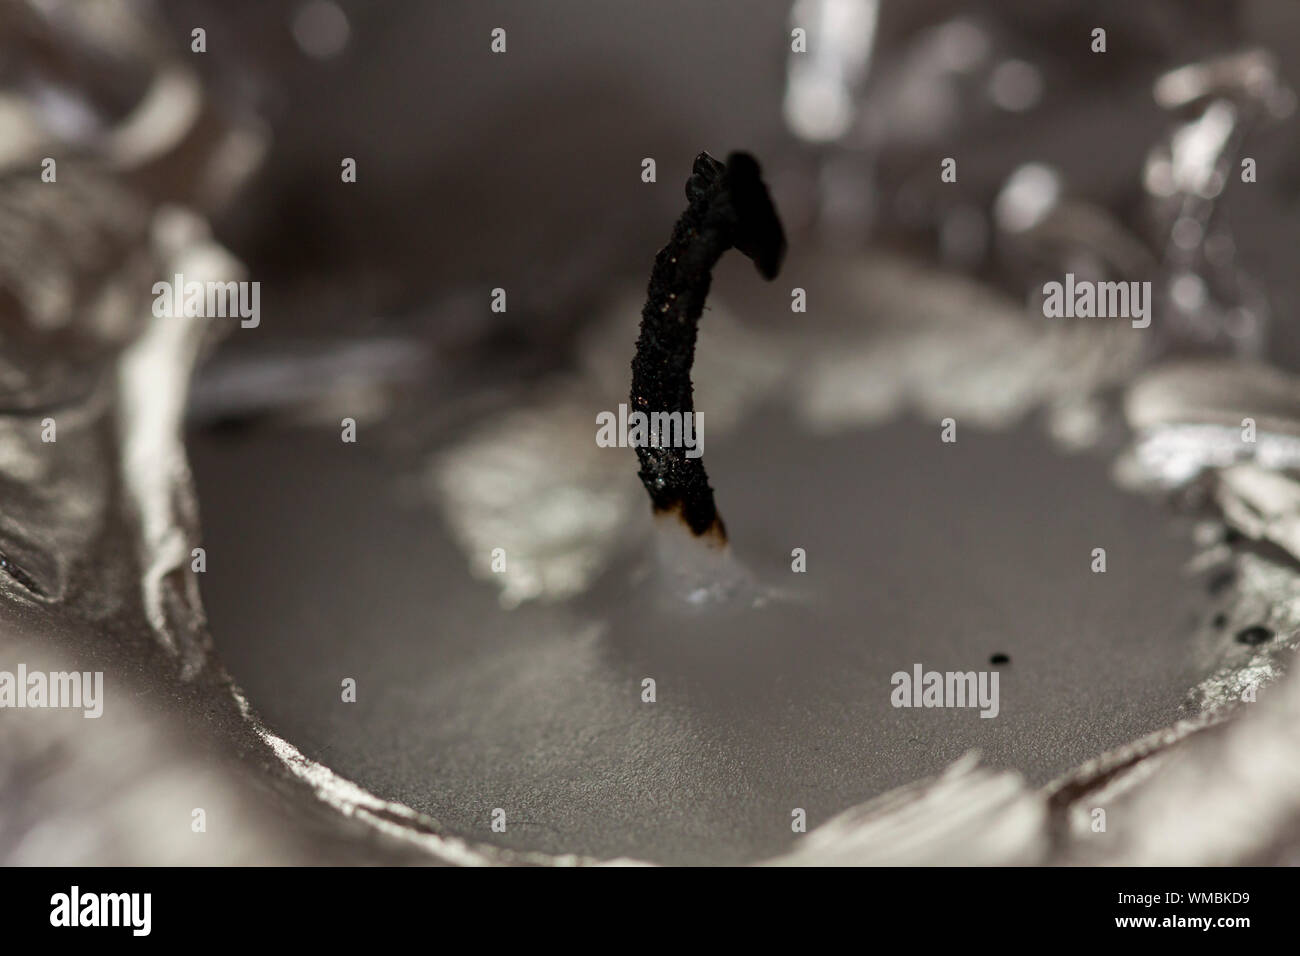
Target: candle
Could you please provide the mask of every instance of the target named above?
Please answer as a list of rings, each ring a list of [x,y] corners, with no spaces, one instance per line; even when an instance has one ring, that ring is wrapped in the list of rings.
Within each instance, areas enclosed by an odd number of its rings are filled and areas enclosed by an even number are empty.
[[[7,505],[0,523],[1,775],[18,779],[32,825],[6,844],[7,862],[92,862],[1221,863],[1276,857],[1297,817],[1295,728],[1300,684],[1285,676],[1296,646],[1296,379],[1242,359],[1261,350],[1266,310],[1214,218],[1240,132],[1286,100],[1266,57],[1217,59],[1126,93],[1178,120],[1136,152],[1141,170],[1101,168],[1034,108],[1052,99],[1053,73],[965,19],[902,33],[872,3],[800,3],[784,110],[794,136],[819,144],[816,176],[793,149],[760,150],[772,193],[746,154],[696,158],[683,216],[649,283],[597,267],[621,220],[595,188],[574,279],[544,276],[609,298],[567,354],[537,359],[520,375],[389,323],[382,335],[278,343],[274,297],[214,240],[204,221],[260,151],[258,129],[219,123],[196,76],[165,56],[112,93],[136,106],[119,125],[74,108],[66,133],[100,161],[92,170],[61,158],[51,222],[97,239],[92,257],[72,261],[41,215],[13,215],[0,265],[18,333],[4,352],[0,455]],[[7,99],[3,194],[19,212],[37,207],[39,160],[68,146]],[[352,36],[339,7],[299,10],[291,34],[311,58],[336,58]],[[991,110],[1042,122],[1051,151],[976,129],[984,154],[959,134]],[[1140,189],[1156,238],[1141,236],[1113,199]],[[1112,127],[1111,112],[1068,111],[1071,133]],[[342,189],[370,181],[366,158],[343,160]],[[504,233],[534,215],[548,241],[563,224],[528,205]],[[463,302],[451,295],[430,307],[440,328]],[[451,242],[437,248],[466,273],[475,258]],[[471,292],[473,322],[505,295]],[[512,307],[511,322],[542,325],[545,309]],[[1186,343],[1220,347],[1215,360],[1180,357]],[[843,241],[875,227],[883,241],[868,248]],[[878,23],[897,50],[875,51]],[[185,160],[215,141],[210,163]],[[222,332],[234,345],[206,355]]]
[[[694,406],[708,417],[706,461],[732,544],[725,564],[677,521],[656,527],[629,450],[596,442],[598,415],[625,400],[637,309],[634,289],[582,345],[578,371],[535,383],[412,455],[401,414],[363,429],[357,456],[330,431],[199,440],[200,495],[223,519],[208,526],[210,548],[224,554],[251,540],[239,564],[209,571],[215,631],[231,635],[222,652],[275,737],[347,780],[471,846],[590,859],[710,862],[824,859],[992,862],[1045,860],[1049,811],[1038,789],[1197,712],[1187,696],[1217,665],[1186,655],[1188,615],[1198,633],[1213,632],[1212,613],[1184,571],[1199,553],[1190,528],[1172,529],[1161,506],[1112,484],[1106,454],[1065,454],[1048,436],[1077,449],[1071,398],[1132,361],[1141,329],[1098,334],[1025,323],[1016,304],[974,284],[895,259],[859,260],[795,247],[786,268],[818,291],[822,306],[792,327],[784,291],[737,280],[718,284],[699,327]],[[760,600],[693,602],[663,574],[689,561],[688,580],[732,581]],[[898,844],[878,839],[894,804],[836,816],[895,787],[912,787],[926,799],[900,818]],[[977,677],[964,707],[927,704],[927,675],[941,674],[937,703],[950,704],[948,675]],[[287,593],[260,584],[307,555],[310,583]],[[262,595],[265,613],[223,620],[247,587]],[[967,819],[990,821],[990,838],[954,846]],[[387,503],[402,487],[428,495],[398,514]],[[895,706],[898,673],[917,676],[906,707]],[[257,528],[277,511],[291,522],[269,538]],[[1028,416],[1043,404],[1054,409],[1045,435]],[[338,684],[355,678],[356,703],[339,703]],[[264,480],[253,489],[236,482],[259,462]],[[956,442],[944,442],[944,418],[956,422]],[[956,805],[972,809],[934,832]],[[1093,572],[1097,547],[1106,551],[1105,573]],[[904,836],[910,827],[930,837],[916,846]],[[998,716],[987,696],[998,676]]]

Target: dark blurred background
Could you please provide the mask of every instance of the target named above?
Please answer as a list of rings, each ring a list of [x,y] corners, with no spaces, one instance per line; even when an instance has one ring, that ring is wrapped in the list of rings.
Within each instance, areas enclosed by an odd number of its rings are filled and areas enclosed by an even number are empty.
[[[1032,159],[1062,172],[1067,190],[1122,216],[1134,216],[1140,204],[1143,159],[1175,119],[1152,99],[1151,84],[1165,69],[1259,44],[1275,52],[1285,85],[1300,84],[1300,6],[1288,0],[1152,0],[1142,3],[1011,0],[882,4],[861,103],[885,123],[865,123],[833,145],[802,144],[787,128],[781,109],[790,49],[791,4],[767,0],[651,3],[342,1],[324,5],[285,0],[237,5],[200,0],[175,0],[163,10],[182,43],[196,24],[208,30],[208,54],[197,60],[213,89],[261,114],[272,131],[271,154],[252,186],[218,223],[219,234],[265,285],[266,336],[338,331],[360,335],[393,320],[431,336],[441,348],[530,348],[584,322],[617,278],[641,281],[681,202],[681,185],[697,150],[751,149],[764,163],[796,241],[827,215],[816,190],[858,174],[873,216],[861,216],[861,236],[943,258],[943,223],[954,205],[990,204],[1014,166]],[[1269,358],[1300,367],[1300,339],[1289,328],[1299,297],[1291,257],[1298,238],[1295,118],[1260,130],[1249,143],[1261,169],[1258,186],[1235,190],[1225,204],[1241,259],[1267,289],[1276,323]],[[926,32],[953,21],[978,25],[991,45],[984,62],[927,99],[953,98],[953,112],[930,130],[896,129],[907,118],[905,89],[928,69],[921,61]],[[1038,69],[1044,91],[1031,109],[996,109],[983,94],[991,69],[1011,56]],[[961,255],[959,267],[1006,280],[991,248]],[[947,154],[961,157],[961,190],[942,192],[933,171]],[[485,306],[490,288],[510,290],[509,313],[494,317]],[[1108,53],[1092,55],[1086,37],[1097,24],[1108,29]],[[347,155],[358,161],[358,183],[341,185],[338,164]],[[640,160],[657,159],[658,184],[640,182]],[[507,54],[489,51],[491,29],[507,29]]]

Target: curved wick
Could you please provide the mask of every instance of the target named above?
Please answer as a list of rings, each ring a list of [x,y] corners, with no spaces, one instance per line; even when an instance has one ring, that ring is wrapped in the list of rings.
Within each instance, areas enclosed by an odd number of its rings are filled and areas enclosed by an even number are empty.
[[[696,158],[685,189],[689,206],[675,224],[670,242],[656,255],[632,365],[631,408],[648,416],[662,412],[694,415],[691,375],[698,325],[710,287],[713,267],[732,246],[753,260],[760,274],[769,281],[778,274],[787,247],[784,232],[756,161],[748,153],[731,153],[725,165],[703,151]],[[636,449],[640,465],[639,474],[657,514],[677,513],[696,537],[710,535],[725,544],[726,530],[717,512],[701,456],[688,456],[684,447],[640,443]]]

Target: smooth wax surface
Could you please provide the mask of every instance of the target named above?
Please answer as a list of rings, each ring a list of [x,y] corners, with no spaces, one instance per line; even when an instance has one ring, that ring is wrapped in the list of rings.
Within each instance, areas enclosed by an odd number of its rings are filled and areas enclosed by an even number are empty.
[[[530,601],[506,611],[491,580],[474,579],[443,518],[410,496],[408,478],[374,429],[369,447],[342,445],[336,432],[268,431],[197,437],[192,444],[210,564],[202,584],[218,651],[270,727],[309,755],[376,793],[430,814],[450,833],[518,849],[671,862],[733,862],[762,858],[791,847],[791,809],[805,808],[810,828],[853,804],[942,769],[970,749],[1038,784],[1177,718],[1198,675],[1189,662],[1187,635],[1208,612],[1186,568],[1191,537],[1156,504],[1115,488],[1102,456],[1064,455],[1031,422],[1005,433],[964,429],[956,444],[942,445],[936,424],[908,419],[882,427],[815,438],[775,409],[733,431],[710,437],[706,460],[738,559],[780,595],[758,610],[730,607],[689,615],[648,576],[648,506],[587,591],[557,603]],[[974,709],[895,709],[889,675],[903,669],[984,670],[1002,652],[999,717],[982,720]],[[1094,547],[1107,548],[1108,573],[1088,570]],[[807,574],[790,572],[790,550],[808,552]],[[342,703],[340,683],[356,678],[357,703]],[[506,833],[490,830],[491,812],[506,810]],[[645,677],[656,680],[657,702],[641,701]]]

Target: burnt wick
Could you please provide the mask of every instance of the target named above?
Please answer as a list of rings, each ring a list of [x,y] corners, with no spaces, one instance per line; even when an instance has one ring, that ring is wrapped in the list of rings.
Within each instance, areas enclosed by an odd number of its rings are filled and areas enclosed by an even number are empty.
[[[697,328],[711,284],[712,270],[725,252],[733,247],[754,261],[759,272],[767,281],[776,277],[787,249],[784,231],[755,158],[745,153],[730,153],[725,165],[703,151],[696,158],[685,188],[689,206],[675,224],[669,243],[656,255],[632,364],[631,407],[647,416],[658,413],[694,414],[691,372],[697,337]],[[727,533],[716,508],[701,456],[689,456],[685,447],[638,444],[639,474],[657,514],[677,514],[696,537],[711,536],[725,544]]]

